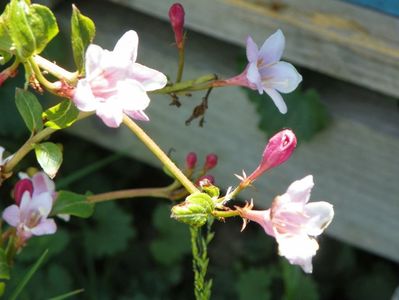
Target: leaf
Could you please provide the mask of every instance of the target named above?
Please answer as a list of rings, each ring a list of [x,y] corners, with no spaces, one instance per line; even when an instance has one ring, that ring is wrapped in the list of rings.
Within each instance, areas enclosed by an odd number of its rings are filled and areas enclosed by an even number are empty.
[[[88,46],[93,41],[95,34],[95,24],[91,19],[86,16],[82,15],[78,9],[73,5],[73,11],[71,19],[71,40],[74,60],[79,72],[82,73],[84,72],[85,53]]]
[[[52,210],[51,215],[65,214],[72,215],[77,217],[86,218],[90,217],[94,211],[94,204],[87,201],[87,196],[67,191],[59,191]]]
[[[8,33],[8,31],[6,25],[6,20],[8,12],[7,8],[0,17],[0,64],[4,65],[6,63],[11,59],[12,55],[10,51],[10,49],[12,46],[12,42],[11,38]]]
[[[110,202],[97,205],[95,214],[93,216],[94,226],[85,230],[84,235],[84,241],[88,254],[98,258],[110,255],[113,255],[124,250],[128,247],[130,239],[134,237],[136,233],[131,224],[133,219],[131,215],[127,213],[114,203]]]
[[[276,275],[276,270],[273,268],[264,269],[258,268],[260,269],[251,269],[240,272],[236,285],[237,292],[240,300],[244,300],[259,299],[261,294],[263,300],[267,300],[272,299],[272,296],[270,288],[273,279]]]
[[[34,145],[35,152],[37,160],[40,165],[44,171],[50,178],[54,178],[58,170],[61,165],[63,159],[62,152],[59,146],[53,143],[49,142]]]
[[[273,134],[283,128],[291,128],[295,133],[299,141],[303,140],[308,141],[316,134],[327,127],[331,119],[329,114],[325,106],[320,100],[320,98],[316,91],[311,89],[304,92],[298,89],[290,94],[284,94],[283,97],[288,107],[288,112],[284,114],[279,113],[272,100],[265,94],[261,95],[257,94],[253,91],[248,91],[249,100],[254,103],[260,118],[258,127],[268,135]]]
[[[3,248],[0,248],[0,279],[9,279],[10,277],[10,269],[7,260],[6,254]]]
[[[40,103],[37,99],[35,95],[28,91],[16,87],[15,99],[17,108],[25,123],[29,130],[33,133],[38,131],[43,128],[42,117],[42,107]]]
[[[16,288],[13,292],[11,296],[8,298],[11,300],[16,300],[19,295],[23,290],[25,286],[26,286],[32,277],[36,272],[39,268],[40,266],[43,262],[48,252],[47,250],[43,252],[43,253],[32,267],[25,275],[19,283]]]
[[[61,129],[66,128],[72,125],[76,120],[79,114],[79,111],[73,103],[73,102],[69,100],[65,100],[60,103],[48,109],[44,112],[42,116],[46,121],[44,125],[51,128],[56,129]]]
[[[180,223],[176,222],[170,218],[170,205],[158,205],[153,215],[153,223],[158,232],[158,237],[151,242],[150,249],[152,255],[156,261],[165,266],[172,266],[180,263],[186,254],[191,253],[189,232],[186,226]]]
[[[25,60],[34,54],[38,54],[43,51],[47,45],[58,33],[58,28],[55,17],[49,8],[45,6],[37,4],[30,4],[24,0],[11,0],[9,8],[8,22],[9,33],[14,45],[21,60]]]

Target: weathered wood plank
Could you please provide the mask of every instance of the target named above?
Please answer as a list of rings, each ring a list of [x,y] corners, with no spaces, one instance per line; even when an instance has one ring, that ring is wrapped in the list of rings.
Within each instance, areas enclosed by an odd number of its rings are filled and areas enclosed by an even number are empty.
[[[399,20],[364,8],[337,1],[323,0],[295,0],[277,1],[283,4],[279,10],[271,6],[272,1],[248,0],[184,0],[180,2],[186,7],[188,27],[229,42],[240,45],[244,44],[248,34],[252,35],[259,43],[278,28],[282,28],[287,38],[286,58],[298,64],[365,87],[391,95],[399,96],[399,36],[397,32],[399,25]],[[166,20],[168,8],[175,1],[171,0],[160,1],[154,0],[110,0],[158,17]]]
[[[260,207],[267,207],[274,195],[283,193],[291,182],[308,174],[314,174],[316,185],[311,199],[318,200],[328,200],[334,204],[336,212],[335,220],[328,230],[328,234],[352,244],[399,262],[399,187],[397,180],[399,173],[399,121],[394,101],[380,101],[381,96],[349,85],[330,80],[321,85],[320,90],[335,117],[333,124],[325,131],[317,135],[311,142],[302,144],[289,162],[256,181],[256,188],[245,193],[245,199],[253,198]],[[152,122],[142,124],[144,129],[166,150],[173,147],[176,160],[183,161],[187,152],[195,150],[201,158],[212,151],[220,155],[220,163],[213,173],[219,185],[225,188],[238,182],[232,174],[240,173],[242,169],[249,171],[256,167],[266,140],[263,133],[256,130],[258,117],[241,89],[230,88],[221,91],[217,89],[210,100],[210,109],[204,129],[194,125],[187,127],[183,125],[185,120],[200,97],[196,94],[195,99],[186,99],[180,109],[169,106],[169,99],[159,96],[151,96],[152,102],[148,112]],[[141,14],[109,4],[89,3],[78,3],[80,9],[95,20],[97,25],[97,42],[109,49],[126,29],[135,29],[140,35],[139,62],[174,75],[176,52],[171,42],[173,35],[164,23]],[[239,53],[245,53],[243,49],[191,32],[188,43],[186,76],[190,77],[215,71],[224,76],[236,73],[234,61]],[[159,163],[124,127],[117,130],[107,128],[96,119],[92,118],[73,128],[70,132],[113,150],[122,150],[137,158],[159,167]],[[69,23],[70,7],[63,9],[64,21]]]

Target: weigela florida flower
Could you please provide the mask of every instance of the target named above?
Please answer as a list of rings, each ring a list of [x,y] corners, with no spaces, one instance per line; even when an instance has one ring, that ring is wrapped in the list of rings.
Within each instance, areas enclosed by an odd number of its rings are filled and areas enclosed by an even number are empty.
[[[240,214],[244,219],[244,228],[246,224],[245,219],[254,221],[260,224],[268,235],[275,237],[279,247],[279,254],[287,258],[291,264],[300,265],[306,273],[312,273],[312,259],[319,247],[315,237],[321,234],[330,223],[334,215],[333,207],[330,203],[321,201],[317,202],[308,203],[310,196],[311,190],[314,185],[312,175],[309,175],[304,178],[293,182],[288,188],[285,194],[275,198],[270,209],[262,211],[252,210],[252,203],[242,208],[238,208]]]
[[[4,153],[5,149],[4,148],[0,146],[0,172],[2,168],[5,164],[6,163],[13,157],[11,156],[6,157],[8,158],[3,158]]]
[[[14,204],[6,208],[3,213],[2,218],[11,226],[16,228],[18,236],[22,243],[34,235],[36,236],[52,234],[56,233],[57,227],[53,219],[49,219],[47,218],[52,209],[53,201],[52,196],[47,192],[35,196],[31,195],[29,191],[25,191],[23,194],[19,205]]]
[[[119,127],[122,121],[124,113],[135,119],[144,120],[149,120],[144,111],[151,102],[146,92],[163,88],[167,82],[167,78],[163,73],[140,64],[136,63],[138,43],[138,36],[135,31],[131,30],[123,35],[116,44],[113,51],[106,50],[97,45],[90,44],[86,52],[86,56],[85,67],[86,77],[78,81],[78,83],[73,95],[73,100],[79,110],[87,112],[94,111],[108,127]]]
[[[247,87],[256,90],[262,95],[264,91],[269,95],[280,112],[284,114],[287,112],[287,107],[280,93],[289,93],[296,89],[299,84],[302,80],[302,76],[297,71],[293,65],[284,61],[280,61],[285,47],[285,38],[281,30],[278,30],[266,40],[260,49],[249,35],[247,39],[246,46],[246,54],[249,63],[241,74],[229,79],[216,81],[213,86],[218,86],[235,85]]]

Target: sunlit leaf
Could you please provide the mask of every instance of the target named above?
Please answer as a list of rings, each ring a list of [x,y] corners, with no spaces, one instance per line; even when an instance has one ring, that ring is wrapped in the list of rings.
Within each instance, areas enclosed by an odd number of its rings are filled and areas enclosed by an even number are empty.
[[[58,170],[61,165],[63,158],[62,152],[59,146],[53,143],[49,142],[34,145],[35,152],[37,160],[43,170],[50,178],[54,178]]]
[[[33,133],[38,131],[43,128],[42,117],[42,107],[35,95],[28,91],[18,88],[17,87],[15,95],[15,99],[17,108],[25,123],[29,130]]]
[[[66,128],[72,125],[76,120],[79,114],[79,111],[71,100],[65,100],[60,103],[48,109],[43,113],[43,117],[46,121],[44,125],[51,128],[55,129],[59,129]]]
[[[67,191],[59,191],[52,210],[51,215],[65,214],[79,217],[84,218],[88,218],[93,214],[94,210],[94,204],[87,201],[87,196]]]

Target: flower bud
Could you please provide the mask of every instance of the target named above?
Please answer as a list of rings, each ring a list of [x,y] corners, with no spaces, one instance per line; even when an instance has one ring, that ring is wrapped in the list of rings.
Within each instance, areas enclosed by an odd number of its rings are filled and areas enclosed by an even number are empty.
[[[178,48],[181,49],[183,46],[183,34],[184,20],[185,14],[184,9],[182,5],[178,3],[175,3],[170,7],[169,12],[169,17],[175,36],[175,40]]]
[[[33,191],[33,184],[31,180],[27,178],[26,178],[18,181],[15,186],[14,189],[13,193],[14,199],[17,205],[19,206],[20,203],[23,195],[27,190],[30,194],[32,197]]]
[[[187,197],[184,202],[181,203],[172,207],[172,217],[179,221],[187,224],[192,226],[199,227],[204,225],[207,221],[209,216],[214,208],[214,204],[211,198],[208,194],[204,193],[194,193]]]
[[[250,182],[254,181],[258,177],[267,170],[277,166],[285,162],[290,157],[296,146],[297,142],[296,136],[293,131],[289,129],[286,129],[279,132],[269,139],[262,156],[262,159],[257,169],[246,179]]]
[[[207,171],[213,168],[217,165],[218,161],[218,156],[215,154],[209,154],[206,156],[206,160],[204,166],[205,171]]]
[[[196,153],[192,152],[191,152],[187,154],[186,159],[186,165],[187,169],[191,170],[195,168],[197,161],[197,157]]]

